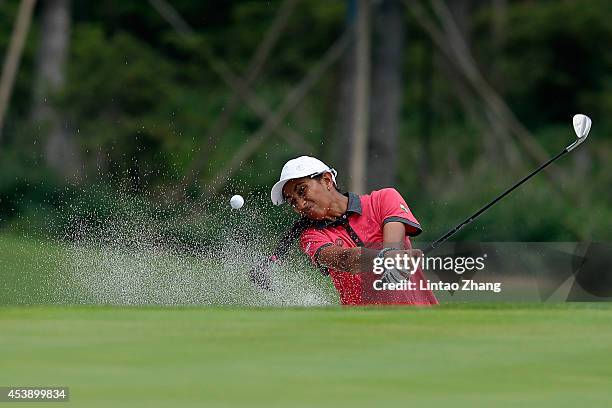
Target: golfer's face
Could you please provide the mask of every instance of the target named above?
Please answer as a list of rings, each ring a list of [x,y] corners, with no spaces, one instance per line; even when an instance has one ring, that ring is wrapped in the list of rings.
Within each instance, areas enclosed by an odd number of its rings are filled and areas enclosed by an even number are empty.
[[[302,178],[291,180],[286,183],[283,189],[283,195],[288,203],[292,206],[295,211],[301,215],[314,220],[318,220],[323,219],[329,210],[329,191],[325,186],[323,179],[313,179],[309,177]]]

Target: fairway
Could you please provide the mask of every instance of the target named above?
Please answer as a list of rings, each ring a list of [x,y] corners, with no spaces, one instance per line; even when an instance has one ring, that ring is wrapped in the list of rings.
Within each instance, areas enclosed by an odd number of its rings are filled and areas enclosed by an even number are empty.
[[[510,406],[567,407],[612,405],[612,317],[610,304],[566,304],[558,305],[450,305],[427,309],[401,308],[309,308],[287,309],[56,307],[4,307],[0,309],[0,348],[3,352],[0,385],[54,385],[71,387],[71,406],[103,407],[208,406],[223,407],[246,406],[266,407],[357,406]]]

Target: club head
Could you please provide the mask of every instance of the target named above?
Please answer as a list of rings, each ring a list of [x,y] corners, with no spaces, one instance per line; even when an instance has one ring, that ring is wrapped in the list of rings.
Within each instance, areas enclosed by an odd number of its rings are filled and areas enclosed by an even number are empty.
[[[573,124],[574,130],[576,134],[579,139],[587,137],[591,127],[592,122],[590,118],[583,114],[578,114],[573,116]]]
[[[591,128],[592,123],[591,119],[587,116],[583,114],[576,114],[573,118],[573,127],[577,137],[577,140],[567,147],[567,151],[569,152],[585,141],[588,135]]]

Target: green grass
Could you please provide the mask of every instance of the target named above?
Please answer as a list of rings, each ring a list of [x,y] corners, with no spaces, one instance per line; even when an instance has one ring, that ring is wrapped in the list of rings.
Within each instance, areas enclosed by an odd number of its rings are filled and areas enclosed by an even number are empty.
[[[70,251],[60,244],[0,235],[0,343],[0,386],[69,386],[71,391],[70,407],[106,407],[207,406],[220,407],[321,407],[424,406],[431,407],[514,406],[569,407],[612,406],[612,307],[611,303],[584,304],[450,304],[428,309],[402,308],[247,308],[191,307],[175,308],[48,305],[71,293],[64,263],[70,261]],[[181,274],[182,263],[172,258],[158,265],[169,265]]]
[[[60,275],[61,267],[65,258],[65,251],[61,244],[47,241],[28,239],[22,237],[7,235],[0,235],[0,305],[15,304],[43,304],[57,300],[52,290],[62,279]]]
[[[610,406],[612,402],[612,309],[606,304],[524,305],[452,305],[426,309],[397,308],[245,309],[199,308],[0,307],[0,349],[2,353],[1,385],[63,385],[71,387],[71,406],[105,407],[206,406],[224,407],[401,406],[528,406],[549,407]]]

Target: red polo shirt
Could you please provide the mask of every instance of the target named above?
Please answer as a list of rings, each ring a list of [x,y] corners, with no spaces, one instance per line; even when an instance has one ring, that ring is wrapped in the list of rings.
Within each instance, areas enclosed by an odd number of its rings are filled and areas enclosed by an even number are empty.
[[[348,248],[360,246],[376,249],[382,248],[384,224],[388,222],[400,222],[406,225],[405,249],[412,249],[409,236],[417,236],[422,230],[420,225],[411,212],[405,201],[395,189],[389,188],[371,192],[372,194],[359,196],[348,192],[348,208],[342,219],[349,221],[341,225],[336,224],[329,226],[308,228],[302,234],[300,240],[301,248],[311,259],[316,266],[329,273],[343,305],[388,304],[428,305],[439,303],[431,291],[420,289],[420,281],[426,280],[420,269],[412,276],[411,281],[416,283],[414,290],[373,290],[373,283],[382,276],[372,273],[364,272],[356,274],[324,268],[319,265],[317,259],[319,252],[327,246],[336,245]]]

